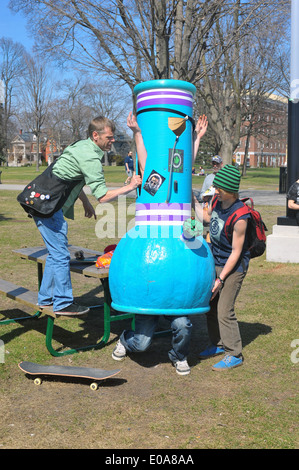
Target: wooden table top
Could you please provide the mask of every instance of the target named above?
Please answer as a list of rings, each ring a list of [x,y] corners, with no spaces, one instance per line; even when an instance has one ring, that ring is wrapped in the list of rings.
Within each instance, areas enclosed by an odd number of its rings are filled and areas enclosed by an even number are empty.
[[[85,248],[79,246],[69,245],[68,247],[71,257],[70,266],[71,272],[76,272],[85,276],[98,278],[100,279],[107,278],[109,274],[109,268],[98,268],[94,265],[97,257],[102,255],[103,253],[99,251],[96,251]],[[31,260],[37,263],[45,264],[46,259],[48,255],[48,251],[45,246],[39,246],[35,247],[29,247],[13,250],[13,252],[21,258]],[[84,260],[77,260],[74,253],[78,251],[83,251],[85,258],[96,257],[93,263],[89,262],[84,262]]]

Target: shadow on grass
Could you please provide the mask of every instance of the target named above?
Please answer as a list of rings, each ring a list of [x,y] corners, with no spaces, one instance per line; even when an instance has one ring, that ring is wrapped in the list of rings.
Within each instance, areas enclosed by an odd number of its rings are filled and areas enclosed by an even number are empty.
[[[57,352],[68,349],[78,348],[97,344],[104,333],[104,322],[103,307],[93,309],[86,315],[76,318],[66,317],[56,318],[53,331],[53,341],[58,343],[55,348]],[[3,334],[3,329],[6,325],[0,325],[0,337],[6,346],[12,341],[25,334],[31,331],[35,331],[40,333],[46,337],[47,323],[47,315],[37,318],[30,318],[30,314],[28,314],[29,319],[17,321],[9,325],[12,328],[9,332]],[[26,316],[25,312],[19,309],[8,309],[0,311],[0,316],[1,320],[13,319],[22,316]],[[124,320],[111,323],[111,334],[119,336],[124,328],[130,328],[130,320]],[[107,345],[116,340],[110,337],[107,343]],[[99,303],[99,298],[96,302]],[[47,354],[46,346],[45,351]]]
[[[7,217],[0,213],[0,222],[13,220],[13,218],[11,217]]]
[[[147,351],[141,352],[142,353],[129,354],[130,358],[141,366],[147,368],[151,368],[156,366],[160,363],[169,363],[168,352],[171,348],[172,335],[170,333],[163,336],[154,337],[152,343]],[[190,353],[188,356],[188,362],[192,367],[201,362],[198,356],[201,351],[206,348],[209,343],[208,333],[206,327],[205,315],[198,315],[191,318],[193,325],[190,349]],[[243,349],[261,335],[266,335],[271,333],[272,329],[270,326],[260,323],[251,323],[240,321],[238,321],[242,339]],[[169,322],[162,318],[159,324],[161,330],[169,329]]]
[[[89,314],[78,318],[66,318],[56,319],[54,327],[53,340],[61,344],[56,348],[59,351],[69,348],[77,348],[88,345],[97,343],[102,336],[104,328],[103,321],[103,308],[99,307],[91,310]],[[155,367],[159,363],[169,363],[168,352],[171,348],[172,336],[170,332],[160,336],[155,336],[149,349],[143,353],[130,354],[130,358],[141,366],[147,368]],[[188,361],[192,367],[200,362],[198,355],[209,343],[208,335],[206,325],[205,315],[194,315],[191,319],[193,325],[190,349],[190,353],[188,356]],[[2,335],[0,324],[0,336],[2,340],[7,345],[13,340],[23,334],[32,330],[39,332],[46,336],[47,321],[47,317],[43,316],[38,319],[32,319],[12,323],[13,327],[8,333]],[[243,344],[243,349],[261,335],[266,335],[272,332],[272,328],[265,324],[256,322],[254,323],[239,321],[239,325]],[[107,346],[115,342],[124,329],[131,329],[131,320],[128,319],[111,323],[111,334],[115,337],[108,340]],[[12,319],[25,314],[20,309],[7,309],[0,311],[1,319]],[[164,317],[160,317],[158,330],[163,331],[170,329],[170,322]],[[99,298],[91,299],[89,294],[89,305],[94,304],[91,302],[99,303]],[[98,288],[96,288],[94,293],[98,293]]]

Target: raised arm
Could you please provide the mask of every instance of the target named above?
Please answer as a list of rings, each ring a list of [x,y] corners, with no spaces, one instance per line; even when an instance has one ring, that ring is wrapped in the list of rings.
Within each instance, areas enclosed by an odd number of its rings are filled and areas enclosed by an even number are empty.
[[[208,125],[207,117],[205,115],[201,115],[203,116],[200,116],[195,127],[194,133],[193,154],[193,164],[195,161],[198,150],[201,138],[203,137],[206,132]]]
[[[144,143],[142,135],[141,130],[139,127],[135,116],[130,112],[128,117],[127,119],[127,123],[128,127],[132,130],[134,137],[137,152],[139,167],[141,174],[141,178],[143,175],[147,156],[147,152]]]

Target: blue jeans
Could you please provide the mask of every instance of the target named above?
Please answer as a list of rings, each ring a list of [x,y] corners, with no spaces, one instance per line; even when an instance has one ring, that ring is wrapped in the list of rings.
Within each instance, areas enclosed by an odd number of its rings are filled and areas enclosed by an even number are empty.
[[[34,217],[34,220],[40,232],[49,254],[47,257],[42,281],[38,295],[38,305],[46,305],[53,302],[53,311],[58,311],[72,304],[73,299],[70,270],[70,255],[67,247],[68,243],[67,234],[68,226],[63,216],[62,209],[49,218],[42,218]]]
[[[135,331],[130,330],[126,330],[120,335],[120,340],[128,352],[141,352],[146,350],[150,345],[159,319],[159,315],[145,315],[135,314]],[[188,355],[191,335],[192,324],[187,316],[164,316],[171,322],[172,336],[172,349],[168,352],[169,359],[173,362],[185,360]]]

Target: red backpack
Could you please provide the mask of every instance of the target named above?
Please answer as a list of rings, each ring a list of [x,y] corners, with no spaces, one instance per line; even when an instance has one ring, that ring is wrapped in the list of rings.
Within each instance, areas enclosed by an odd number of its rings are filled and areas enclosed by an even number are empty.
[[[266,246],[266,234],[267,228],[265,225],[259,212],[254,209],[254,204],[252,198],[244,198],[239,200],[243,203],[243,206],[238,209],[229,216],[225,224],[224,229],[227,240],[232,244],[232,238],[233,228],[235,223],[239,218],[245,214],[250,213],[250,218],[248,219],[247,230],[247,236],[250,254],[251,258],[259,257],[265,252]],[[212,208],[213,210],[217,203],[217,196],[214,196],[212,203]],[[250,206],[245,203],[249,200],[250,202]]]

